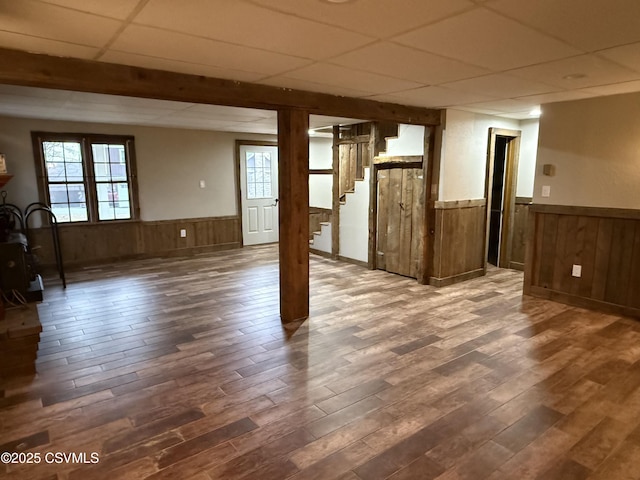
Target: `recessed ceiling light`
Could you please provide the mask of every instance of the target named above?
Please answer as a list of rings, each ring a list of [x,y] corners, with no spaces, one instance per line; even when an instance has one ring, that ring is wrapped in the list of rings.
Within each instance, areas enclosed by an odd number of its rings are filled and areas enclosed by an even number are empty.
[[[542,112],[540,108],[541,107],[536,107],[529,112],[529,116],[534,117],[540,117],[540,116]]]
[[[575,74],[570,74],[563,77],[564,80],[576,80],[581,79],[587,77],[587,75],[583,73],[573,73]]]

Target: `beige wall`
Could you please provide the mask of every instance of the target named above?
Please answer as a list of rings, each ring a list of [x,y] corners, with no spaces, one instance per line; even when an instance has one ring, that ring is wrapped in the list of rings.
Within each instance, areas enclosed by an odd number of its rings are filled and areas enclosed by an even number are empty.
[[[138,181],[142,219],[146,221],[235,215],[237,213],[235,187],[235,139],[276,141],[274,136],[135,126],[52,121],[0,117],[0,151],[6,155],[9,173],[15,176],[4,189],[8,191],[8,201],[24,208],[27,204],[39,200],[31,140],[31,131],[71,132],[134,135],[136,147]],[[207,188],[199,189],[199,180],[204,180]]]
[[[544,105],[540,123],[540,134],[534,196],[534,203],[640,209],[640,94],[635,93]],[[556,170],[555,177],[543,176],[542,169],[543,164],[553,164]],[[547,198],[541,196],[542,185],[551,186],[551,195]]]
[[[487,151],[489,128],[502,128],[516,130],[520,130],[520,121],[456,110],[446,110],[446,120],[444,125],[441,155],[439,200],[443,201],[484,198]]]

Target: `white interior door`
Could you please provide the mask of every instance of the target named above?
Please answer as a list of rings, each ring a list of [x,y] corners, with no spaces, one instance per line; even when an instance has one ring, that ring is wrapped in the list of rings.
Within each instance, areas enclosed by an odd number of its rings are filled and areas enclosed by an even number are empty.
[[[278,151],[276,146],[262,146],[240,145],[240,164],[241,184],[243,245],[251,245],[278,242],[278,208],[277,204],[278,188]]]

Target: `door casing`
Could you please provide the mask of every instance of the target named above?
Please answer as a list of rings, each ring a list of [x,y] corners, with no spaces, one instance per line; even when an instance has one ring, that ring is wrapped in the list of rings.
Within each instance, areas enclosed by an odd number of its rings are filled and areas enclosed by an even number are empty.
[[[484,262],[483,270],[486,275],[488,260],[490,216],[490,209],[492,193],[496,142],[498,136],[508,138],[505,166],[505,180],[503,192],[504,198],[498,267],[503,268],[510,268],[510,263],[513,239],[513,216],[515,209],[517,178],[521,135],[522,131],[496,128],[489,128],[489,135],[485,187],[485,211]]]

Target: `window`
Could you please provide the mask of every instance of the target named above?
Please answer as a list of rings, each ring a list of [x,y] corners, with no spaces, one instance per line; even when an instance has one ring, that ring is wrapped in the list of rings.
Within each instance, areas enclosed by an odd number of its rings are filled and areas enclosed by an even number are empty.
[[[100,135],[64,134],[33,132],[33,139],[42,197],[50,206],[59,223],[94,222],[137,219],[138,215],[136,200],[134,145],[134,137]]]
[[[247,198],[251,199],[272,198],[271,188],[272,184],[271,167],[271,153],[267,152],[247,152],[245,160],[246,161],[247,183]]]

